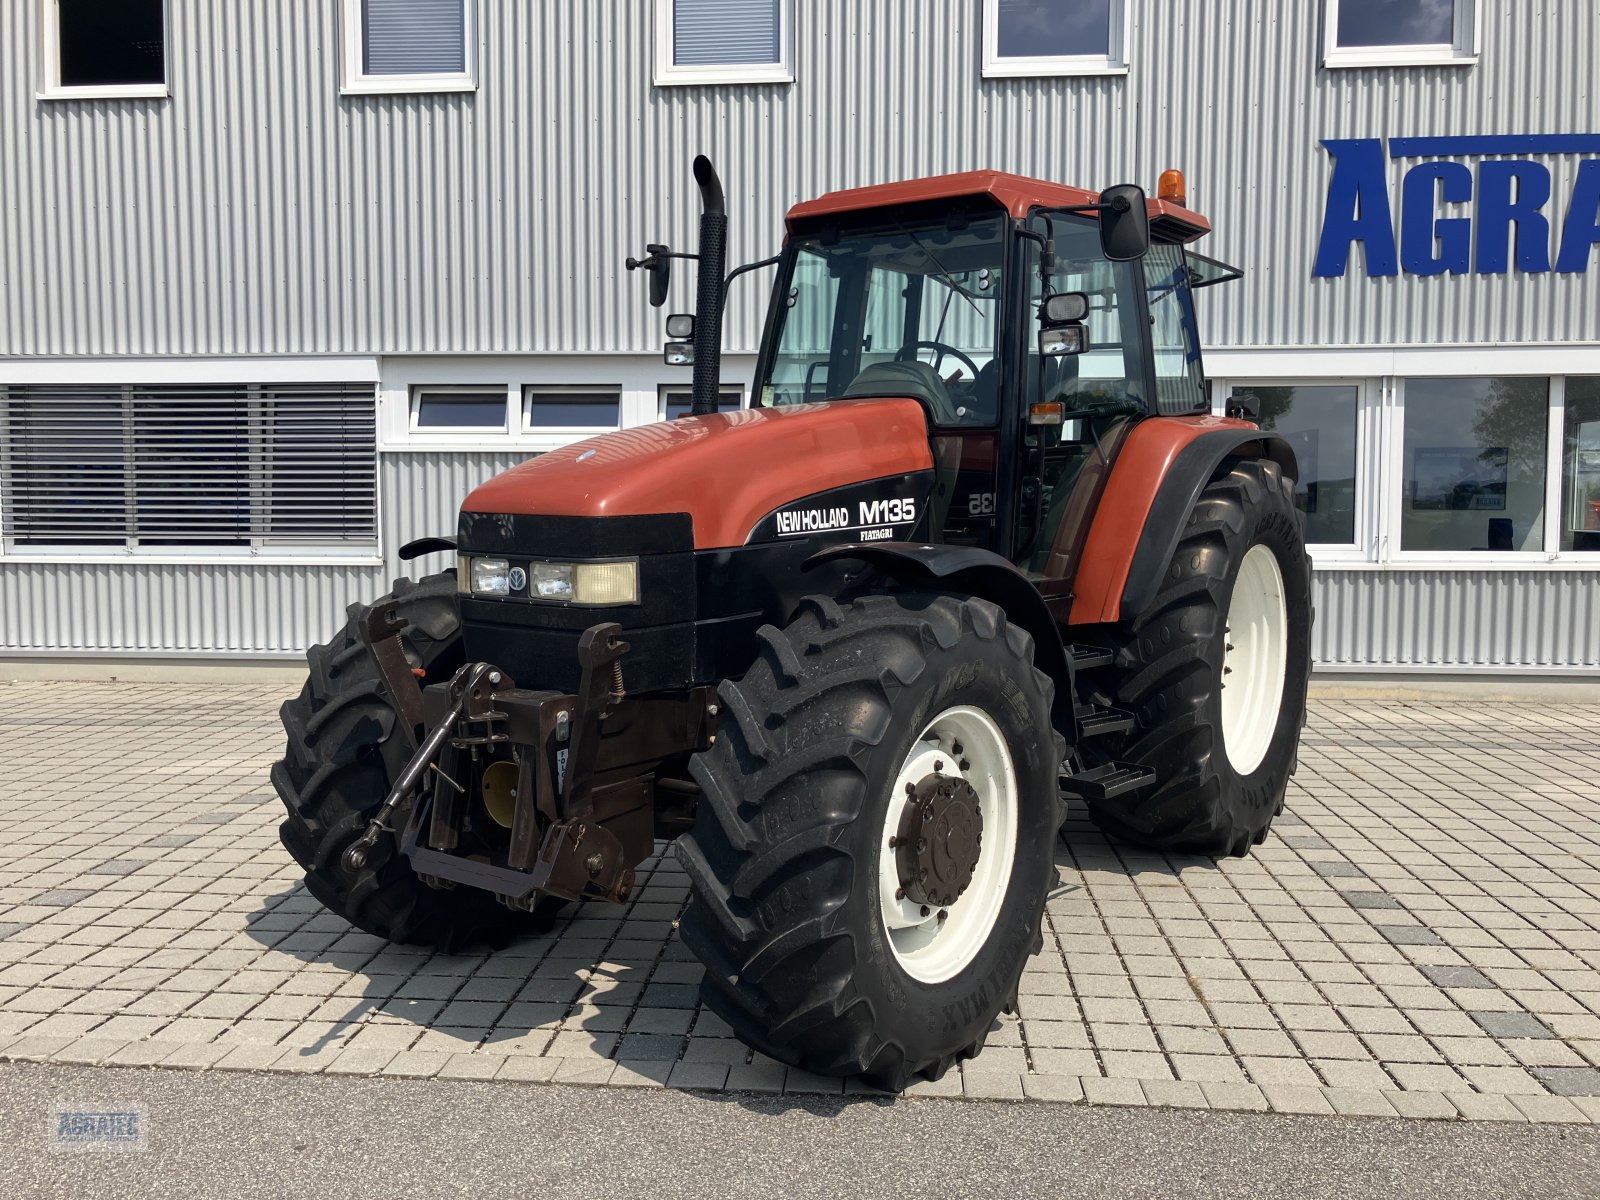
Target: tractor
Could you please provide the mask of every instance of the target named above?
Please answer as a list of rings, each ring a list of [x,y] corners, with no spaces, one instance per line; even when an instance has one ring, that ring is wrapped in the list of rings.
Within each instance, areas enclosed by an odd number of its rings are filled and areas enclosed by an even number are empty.
[[[1245,855],[1282,809],[1305,713],[1312,607],[1292,448],[1244,419],[1209,415],[1194,293],[1241,273],[1188,249],[1210,226],[1187,206],[1181,174],[1167,171],[1153,200],[1131,183],[1098,193],[988,170],[834,192],[791,207],[779,256],[725,274],[727,217],[718,175],[703,156],[693,163],[702,206],[697,254],[652,245],[641,261],[655,306],[667,300],[673,260],[696,261],[696,311],[667,316],[666,361],[693,367],[693,410],[681,419],[611,432],[530,459],[481,485],[462,502],[456,534],[409,543],[402,559],[449,553],[454,565],[352,609],[342,634],[308,651],[309,681],[282,710],[288,748],[272,779],[288,810],[280,837],[325,907],[382,938],[452,947],[543,929],[564,902],[630,900],[638,867],[669,839],[691,885],[677,935],[703,965],[702,1002],[752,1047],[788,1064],[898,1090],[978,1053],[1041,941],[1066,797],[1076,797],[1107,835],[1174,854]],[[755,267],[776,268],[753,388],[746,408],[718,411],[722,315],[730,281]]]

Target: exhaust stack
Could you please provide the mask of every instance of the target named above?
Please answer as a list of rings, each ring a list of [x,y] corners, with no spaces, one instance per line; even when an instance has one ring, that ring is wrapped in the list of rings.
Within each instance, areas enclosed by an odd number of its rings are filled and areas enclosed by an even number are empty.
[[[691,414],[702,415],[716,412],[720,387],[720,352],[727,227],[723,188],[712,163],[705,155],[697,155],[693,164],[693,172],[700,190],[702,209],[699,232],[698,271]]]

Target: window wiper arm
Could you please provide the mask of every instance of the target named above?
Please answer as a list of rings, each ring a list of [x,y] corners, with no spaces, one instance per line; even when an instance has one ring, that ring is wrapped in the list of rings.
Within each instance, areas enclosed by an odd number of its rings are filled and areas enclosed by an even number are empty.
[[[933,263],[940,273],[938,277],[949,286],[952,291],[961,295],[977,315],[982,317],[983,313],[971,295],[963,288],[929,247],[925,245],[915,232],[897,221],[900,231],[907,235],[924,255]]]

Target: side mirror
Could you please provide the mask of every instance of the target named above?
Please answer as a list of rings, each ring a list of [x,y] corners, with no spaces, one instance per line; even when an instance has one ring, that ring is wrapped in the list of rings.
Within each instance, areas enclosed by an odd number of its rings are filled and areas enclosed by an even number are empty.
[[[629,271],[645,269],[649,277],[649,301],[652,307],[662,307],[666,302],[670,280],[670,268],[671,251],[667,245],[650,244],[646,246],[647,257],[642,260],[630,257],[624,263]]]
[[[1137,260],[1145,256],[1150,244],[1149,220],[1145,191],[1135,183],[1111,186],[1100,193],[1098,205],[1102,251],[1107,260],[1116,262]]]
[[[668,339],[676,341],[691,341],[694,335],[695,319],[694,314],[671,314],[666,318],[665,331]]]
[[[695,360],[694,347],[692,342],[686,341],[668,341],[664,347],[664,363],[669,366],[692,366]]]

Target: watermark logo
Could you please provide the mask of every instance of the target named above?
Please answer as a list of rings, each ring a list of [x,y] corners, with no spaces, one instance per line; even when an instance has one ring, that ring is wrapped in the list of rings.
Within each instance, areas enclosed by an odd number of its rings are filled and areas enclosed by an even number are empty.
[[[1512,264],[1525,273],[1582,273],[1589,268],[1600,234],[1600,134],[1488,135],[1393,138],[1379,138],[1323,140],[1333,166],[1313,274],[1319,277],[1344,277],[1355,245],[1361,243],[1366,275],[1505,274]],[[1555,197],[1550,167],[1532,157],[1581,156],[1564,197]],[[1419,159],[1401,176],[1398,230],[1395,223],[1389,183],[1389,160]]]
[[[116,1151],[143,1150],[146,1145],[146,1121],[144,1109],[137,1107],[99,1108],[59,1106],[52,1111],[50,1119],[50,1136],[52,1148],[61,1151]]]

